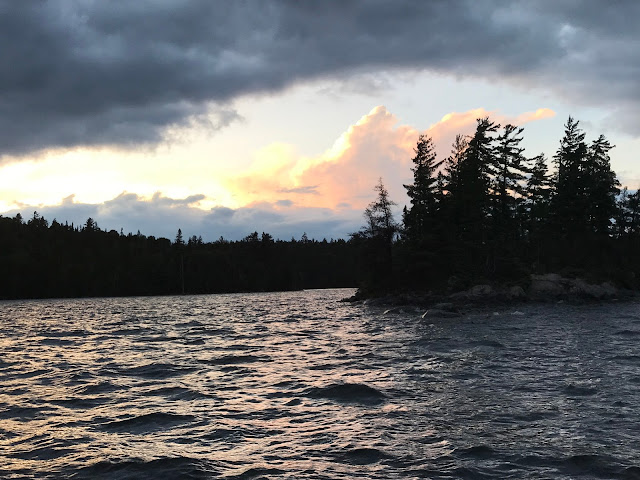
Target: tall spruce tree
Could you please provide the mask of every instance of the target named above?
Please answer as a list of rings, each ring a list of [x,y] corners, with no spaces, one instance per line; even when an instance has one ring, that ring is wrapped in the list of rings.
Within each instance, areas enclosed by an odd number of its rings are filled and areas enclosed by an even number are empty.
[[[523,129],[507,123],[503,128],[502,132],[496,139],[497,144],[495,148],[494,162],[491,166],[492,182],[491,186],[493,201],[492,215],[495,223],[501,234],[506,230],[513,230],[513,221],[516,211],[517,201],[524,196],[524,186],[523,182],[530,171],[526,164],[526,159],[522,154],[524,150],[520,145]]]
[[[532,159],[533,166],[525,185],[526,209],[528,219],[530,226],[529,228],[539,230],[542,225],[548,221],[549,205],[552,193],[552,189],[553,183],[548,171],[548,165],[544,154],[540,154]]]
[[[560,146],[553,158],[556,168],[554,181],[555,187],[551,205],[554,225],[554,229],[561,234],[563,238],[575,238],[585,233],[588,227],[585,173],[585,163],[588,149],[585,140],[585,134],[579,127],[579,122],[569,117],[565,127],[565,134],[560,142]]]
[[[437,239],[440,243],[429,251],[431,257],[424,260],[432,266],[438,277],[442,276],[456,278],[465,271],[469,262],[467,257],[469,252],[461,240],[461,232],[464,226],[464,207],[462,199],[464,195],[460,179],[460,170],[465,158],[469,140],[468,136],[458,134],[452,144],[450,155],[445,159],[437,176],[436,185],[436,195],[438,202],[438,208]],[[420,260],[414,255],[413,265],[420,270]]]
[[[413,175],[413,183],[409,185],[404,185],[412,207],[403,211],[404,236],[409,240],[417,242],[423,239],[435,225],[437,211],[439,187],[438,183],[437,170],[442,163],[437,161],[433,139],[425,135],[420,135],[415,148],[415,155],[412,161],[414,165],[412,169]]]
[[[454,201],[460,205],[460,212],[463,229],[469,239],[479,243],[483,242],[482,231],[489,205],[489,192],[491,168],[494,162],[493,151],[493,138],[491,134],[496,132],[499,126],[487,118],[477,120],[476,131],[470,139],[462,160],[457,167],[458,182],[457,191],[454,196]]]
[[[615,173],[611,169],[609,151],[614,148],[604,136],[600,135],[597,139],[592,142],[588,149],[585,175],[587,202],[587,213],[591,230],[597,234],[609,235],[613,219],[616,213],[616,199],[620,191],[620,184]]]
[[[542,266],[543,258],[543,245],[550,232],[548,231],[550,202],[553,190],[552,176],[549,174],[547,162],[544,153],[531,159],[532,165],[530,174],[525,185],[525,198],[522,215],[524,219],[525,231],[529,246],[529,260],[533,262],[535,270],[545,270]]]
[[[493,135],[500,126],[486,118],[477,120],[476,132],[470,138],[462,156],[455,166],[455,183],[452,183],[448,200],[449,208],[455,223],[456,243],[459,257],[455,259],[456,269],[467,269],[471,275],[487,273],[492,267],[487,264],[487,254],[488,238],[487,219],[490,203],[490,197],[489,188],[491,180],[491,169],[494,162]]]
[[[439,179],[439,184],[441,189],[441,193],[443,196],[452,195],[456,196],[461,190],[460,186],[459,175],[460,166],[463,162],[466,150],[468,146],[468,138],[463,135],[459,134],[456,136],[451,148],[452,148],[450,155],[444,161],[443,173]]]
[[[489,165],[490,223],[488,234],[487,263],[492,276],[502,277],[515,275],[522,269],[517,256],[523,247],[524,235],[524,219],[522,218],[524,198],[524,181],[530,170],[527,159],[523,155],[524,148],[520,146],[523,129],[510,124],[506,124],[501,130],[495,141],[494,151]]]

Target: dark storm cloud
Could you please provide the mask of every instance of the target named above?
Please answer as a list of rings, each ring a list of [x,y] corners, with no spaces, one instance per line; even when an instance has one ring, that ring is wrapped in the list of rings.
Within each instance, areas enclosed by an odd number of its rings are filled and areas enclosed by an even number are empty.
[[[51,146],[152,143],[159,139],[165,127],[192,121],[213,109],[212,129],[222,128],[237,117],[228,102],[245,93],[273,91],[306,79],[402,68],[423,69],[462,76],[501,77],[520,84],[552,90],[582,104],[607,105],[610,111],[636,122],[626,128],[639,134],[640,83],[636,81],[640,73],[638,19],[640,15],[640,2],[587,0],[562,1],[423,1],[407,0],[273,1],[269,2],[189,0],[174,1],[0,0],[0,109],[0,137],[4,153],[25,153]]]

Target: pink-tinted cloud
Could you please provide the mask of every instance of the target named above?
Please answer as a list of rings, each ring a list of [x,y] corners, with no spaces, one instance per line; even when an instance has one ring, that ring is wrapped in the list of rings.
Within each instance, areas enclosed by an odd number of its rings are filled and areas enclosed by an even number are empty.
[[[350,126],[324,154],[313,158],[303,157],[291,144],[273,143],[256,152],[254,164],[242,175],[227,179],[225,186],[231,190],[238,201],[238,205],[219,205],[208,210],[204,209],[205,194],[197,194],[178,199],[158,193],[145,197],[132,193],[123,193],[108,201],[98,204],[78,202],[73,194],[65,198],[60,205],[47,207],[21,206],[20,211],[27,216],[36,209],[48,219],[68,220],[81,225],[90,215],[103,228],[130,231],[140,229],[143,233],[172,238],[180,227],[185,236],[202,235],[207,241],[220,237],[238,239],[255,230],[268,232],[281,239],[298,238],[304,232],[315,238],[345,237],[361,226],[363,208],[375,198],[374,186],[381,176],[392,197],[401,207],[408,202],[403,185],[412,181],[411,160],[418,135],[424,133],[433,136],[440,158],[446,157],[456,133],[472,134],[477,118],[489,116],[496,122],[521,124],[550,116],[554,113],[544,109],[511,117],[483,109],[449,113],[424,132],[402,123],[383,106],[378,106]]]
[[[468,135],[473,133],[478,118],[488,117],[500,124],[512,123],[518,125],[552,116],[554,112],[546,108],[514,116],[510,116],[480,108],[462,112],[451,112],[422,132],[411,126],[400,124],[398,118],[382,106],[377,106],[346,130],[329,150],[317,158],[298,157],[293,147],[281,144],[269,145],[256,154],[257,160],[247,173],[229,180],[228,186],[247,206],[266,201],[302,207],[344,208],[345,204],[355,209],[363,209],[374,197],[373,187],[381,176],[392,198],[402,205],[407,202],[403,185],[411,181],[411,160],[419,133],[425,133],[433,138],[439,158],[444,158],[449,155],[456,134]]]
[[[505,115],[497,111],[492,111],[482,108],[478,108],[464,112],[452,112],[447,114],[438,122],[430,126],[425,132],[433,138],[439,158],[446,158],[450,153],[451,147],[457,134],[470,135],[474,132],[477,119],[488,117],[493,121],[502,125],[509,124],[520,126],[530,122],[555,116],[555,112],[547,108],[542,108],[532,112],[526,112],[515,116]]]
[[[349,204],[355,208],[361,208],[370,202],[373,196],[373,187],[381,176],[393,196],[398,196],[403,188],[401,183],[407,183],[410,177],[410,162],[419,131],[408,125],[398,125],[398,119],[382,105],[373,109],[345,132],[339,142],[338,151],[323,157],[303,170],[298,178],[299,183],[316,185],[321,198],[309,198],[308,202],[322,202],[323,206],[334,208],[339,204]]]

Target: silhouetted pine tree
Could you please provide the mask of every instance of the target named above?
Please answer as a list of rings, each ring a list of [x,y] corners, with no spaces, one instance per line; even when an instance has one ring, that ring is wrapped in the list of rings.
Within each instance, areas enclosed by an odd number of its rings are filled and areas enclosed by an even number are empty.
[[[437,185],[437,195],[439,199],[439,224],[442,235],[440,252],[436,252],[440,261],[440,275],[446,277],[459,273],[466,268],[466,257],[468,253],[460,240],[461,219],[463,206],[460,200],[462,193],[462,186],[460,180],[460,169],[465,157],[469,138],[459,133],[452,144],[450,154],[443,162],[442,169],[438,174]]]
[[[455,196],[461,189],[459,177],[460,166],[463,162],[466,150],[468,146],[468,138],[458,133],[452,145],[452,149],[450,155],[444,161],[443,167],[444,173],[438,176],[441,190],[440,194],[444,196],[451,195]]]
[[[525,197],[523,214],[526,234],[530,249],[528,259],[533,262],[534,270],[545,270],[541,265],[544,259],[542,254],[543,246],[551,233],[548,228],[549,222],[549,211],[551,198],[553,191],[553,185],[552,178],[548,171],[548,165],[543,153],[530,160],[533,164],[530,175],[525,183]]]
[[[455,166],[455,183],[450,184],[450,196],[451,210],[455,216],[456,230],[457,236],[465,258],[456,260],[457,264],[461,259],[468,270],[473,274],[490,273],[494,265],[488,265],[487,248],[488,237],[487,220],[490,203],[491,168],[494,163],[493,135],[500,126],[486,118],[478,119],[475,133],[470,138],[463,156]]]
[[[615,232],[617,238],[623,238],[636,237],[640,236],[640,194],[638,190],[633,193],[629,193],[626,186],[621,193],[617,201],[617,207],[615,221]]]
[[[435,148],[432,139],[425,135],[420,135],[415,148],[415,155],[412,161],[414,165],[411,169],[413,173],[413,184],[403,185],[407,191],[407,195],[410,199],[411,207],[403,211],[403,237],[412,242],[420,242],[424,240],[425,236],[433,232],[437,216],[438,198],[437,169],[443,163],[436,160]]]
[[[410,200],[410,208],[404,207],[403,214],[402,243],[398,248],[396,267],[402,272],[400,276],[406,283],[414,288],[418,286],[429,286],[441,278],[448,265],[443,265],[441,251],[446,242],[445,230],[446,217],[443,209],[446,190],[446,173],[439,169],[444,161],[437,161],[433,140],[425,135],[420,135],[415,150],[415,155],[412,161],[413,184],[404,185]]]
[[[524,196],[524,182],[526,174],[530,172],[525,158],[522,154],[524,150],[520,145],[523,129],[507,123],[503,128],[502,133],[497,137],[494,155],[494,162],[491,166],[490,170],[492,178],[491,186],[493,207],[491,212],[498,235],[502,236],[508,233],[516,233],[514,222],[518,200]]]
[[[525,193],[528,216],[530,221],[539,226],[548,220],[548,210],[553,188],[552,178],[548,171],[548,165],[544,154],[541,154],[531,159],[532,164],[530,175],[527,180],[525,186]]]
[[[178,246],[182,246],[184,245],[184,241],[182,232],[180,228],[179,228],[176,235],[174,242],[174,244]]]
[[[611,232],[612,220],[616,213],[616,199],[620,192],[620,184],[615,173],[611,169],[609,152],[613,147],[604,136],[600,135],[597,139],[592,142],[588,149],[585,175],[587,186],[585,193],[588,197],[587,206],[587,213],[590,226],[594,233],[608,236]]]
[[[502,129],[496,140],[492,161],[489,169],[490,175],[490,224],[488,254],[489,274],[501,278],[521,275],[522,267],[519,256],[522,249],[525,235],[524,228],[523,207],[525,191],[524,181],[530,170],[527,159],[523,155],[524,148],[520,147],[523,129],[507,123]]]
[[[573,242],[577,237],[586,233],[588,224],[587,212],[588,208],[587,186],[585,176],[586,172],[585,165],[588,150],[585,141],[585,134],[579,127],[579,122],[570,117],[565,125],[565,134],[560,142],[560,146],[554,157],[556,169],[554,181],[555,186],[551,204],[551,211],[554,231],[560,234],[562,238]]]
[[[391,208],[397,204],[389,199],[389,194],[380,177],[378,184],[373,188],[377,193],[377,198],[368,205],[364,212],[365,224],[361,230],[351,234],[351,238],[363,246],[364,262],[368,270],[368,277],[365,281],[365,289],[376,291],[387,288],[393,280],[392,251],[393,239],[400,229],[394,219]]]
[[[365,217],[367,220],[366,232],[370,238],[377,237],[383,238],[386,243],[390,244],[398,230],[398,226],[394,219],[391,208],[397,204],[389,199],[389,194],[380,177],[378,184],[373,188],[377,193],[377,198],[369,204],[365,211]]]

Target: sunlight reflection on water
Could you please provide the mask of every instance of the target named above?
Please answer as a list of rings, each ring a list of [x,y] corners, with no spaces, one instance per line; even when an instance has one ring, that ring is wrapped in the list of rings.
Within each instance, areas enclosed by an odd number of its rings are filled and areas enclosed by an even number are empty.
[[[391,478],[574,478],[591,474],[598,478],[632,478],[640,473],[637,417],[640,412],[640,312],[638,304],[587,306],[530,305],[517,307],[522,315],[505,310],[423,323],[419,312],[383,315],[384,309],[337,302],[352,292],[347,290],[319,290],[302,292],[198,296],[1,302],[0,312],[0,475],[7,478],[41,477],[106,478]]]

